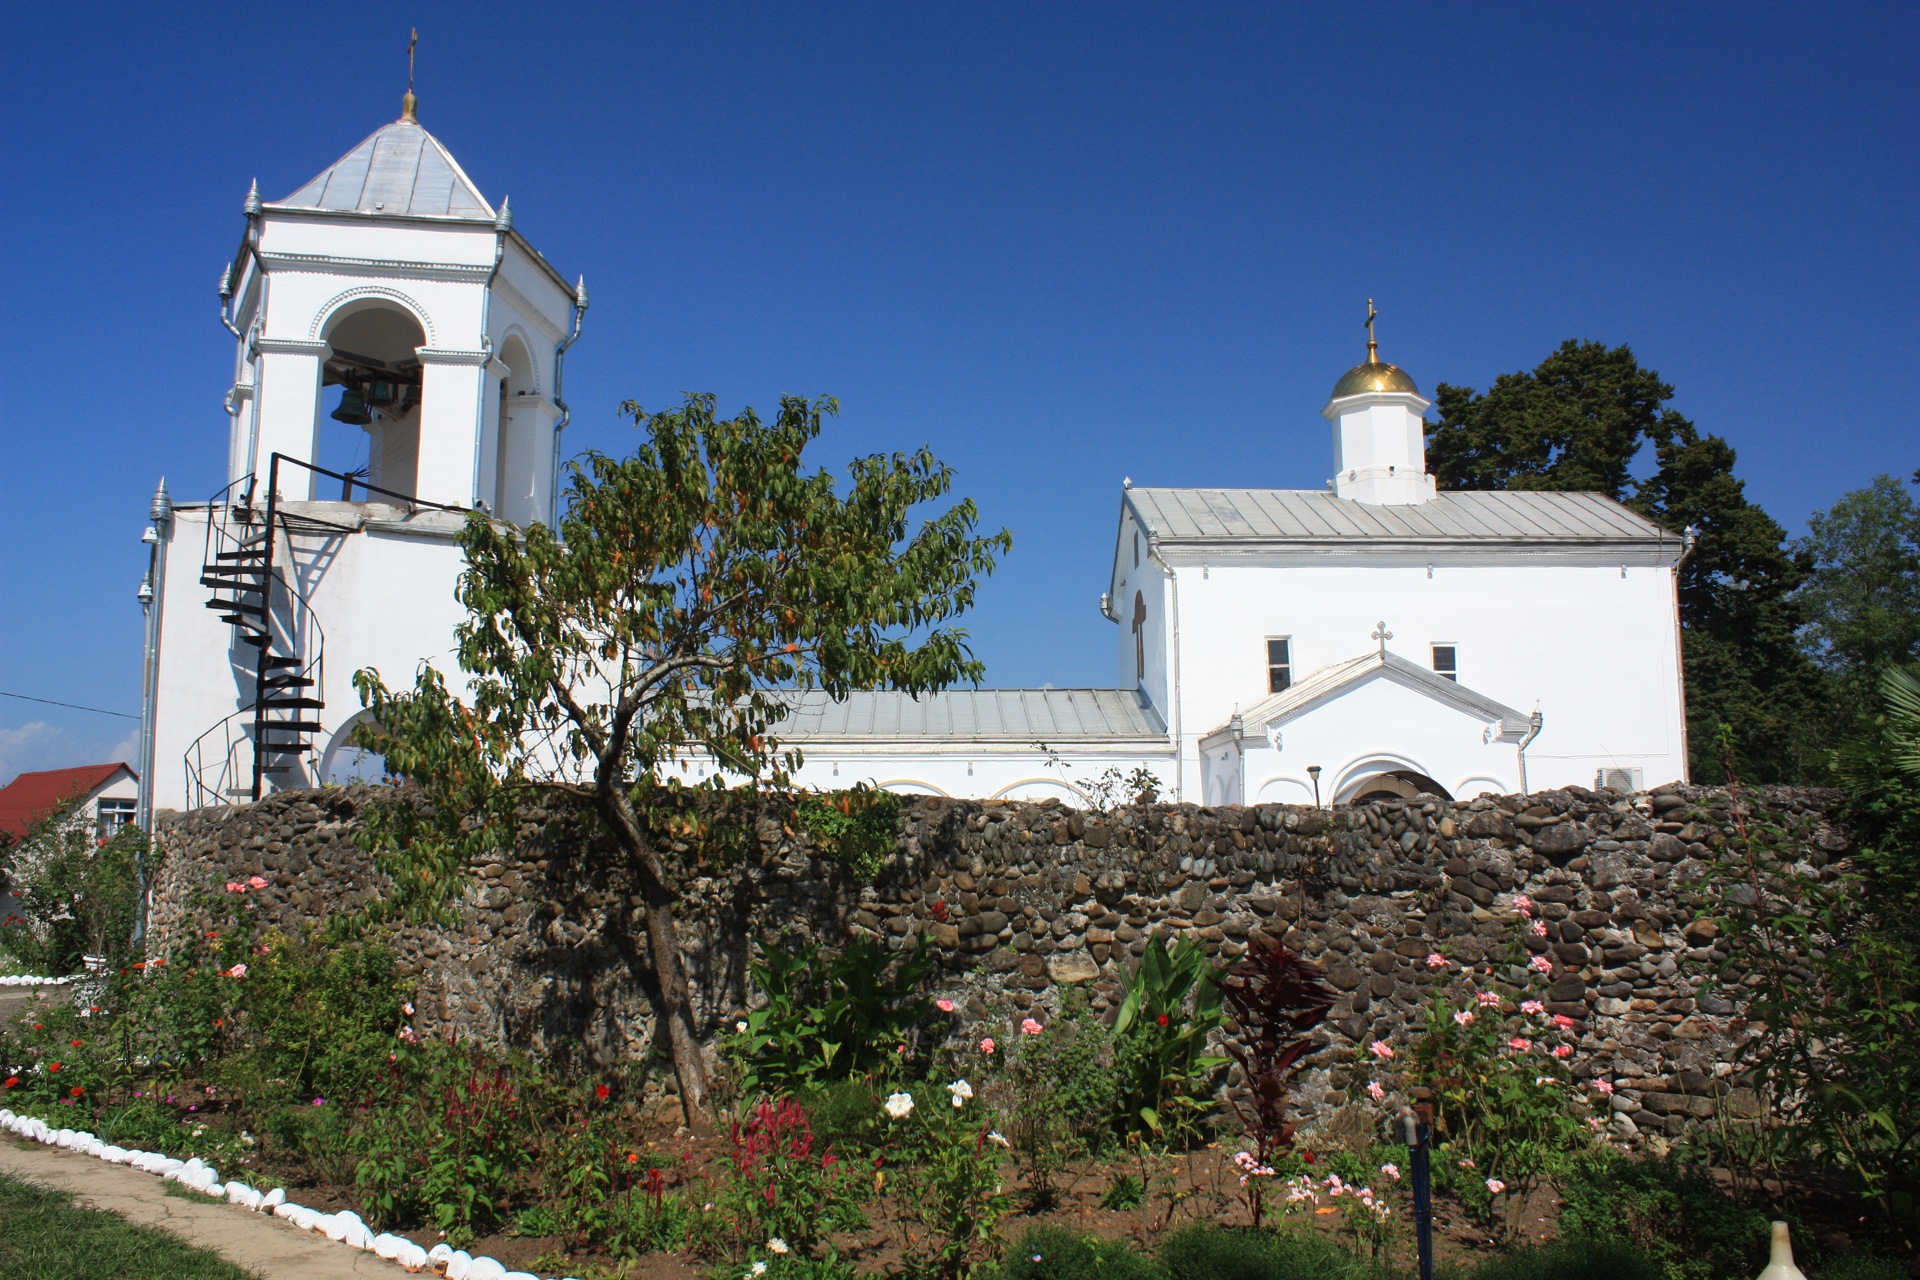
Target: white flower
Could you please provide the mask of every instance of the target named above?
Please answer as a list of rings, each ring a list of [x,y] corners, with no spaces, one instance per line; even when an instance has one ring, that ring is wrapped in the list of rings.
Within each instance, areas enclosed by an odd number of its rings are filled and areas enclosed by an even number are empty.
[[[1010,1143],[1002,1134],[997,1131],[990,1131],[987,1136],[989,1140],[1003,1147],[1010,1147]]]
[[[768,1264],[764,1261],[755,1261],[751,1266],[749,1273],[752,1276],[760,1276],[765,1274],[768,1269]]]
[[[783,1255],[790,1252],[790,1247],[783,1238],[776,1236],[770,1238],[767,1242],[767,1247],[769,1251],[777,1255]]]
[[[961,1079],[947,1086],[949,1092],[952,1096],[952,1105],[956,1108],[963,1106],[964,1101],[973,1097],[973,1091],[968,1081]]]
[[[736,1031],[739,1033],[745,1033],[748,1029],[748,1023],[744,1020],[736,1021]]]
[[[892,1119],[901,1119],[908,1115],[914,1108],[914,1101],[910,1093],[898,1092],[891,1095],[885,1100],[884,1108]]]

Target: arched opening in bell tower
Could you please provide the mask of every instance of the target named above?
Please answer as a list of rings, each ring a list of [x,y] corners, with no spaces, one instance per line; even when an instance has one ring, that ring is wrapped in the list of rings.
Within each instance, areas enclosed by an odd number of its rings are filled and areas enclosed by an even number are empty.
[[[497,358],[509,371],[498,383],[499,409],[496,435],[494,513],[503,519],[523,526],[541,517],[539,502],[542,494],[538,415],[532,411],[537,394],[534,359],[526,344],[518,334],[509,334],[500,345]]]
[[[348,304],[330,318],[324,336],[330,351],[324,362],[323,387],[339,389],[322,397],[329,417],[321,423],[319,465],[354,476],[369,485],[400,494],[413,495],[417,483],[423,375],[418,350],[427,343],[423,326],[415,316],[388,299],[370,298]],[[338,496],[343,499],[368,497],[358,486],[346,485]],[[316,496],[332,497],[324,481],[316,487]],[[389,500],[375,493],[375,501]]]

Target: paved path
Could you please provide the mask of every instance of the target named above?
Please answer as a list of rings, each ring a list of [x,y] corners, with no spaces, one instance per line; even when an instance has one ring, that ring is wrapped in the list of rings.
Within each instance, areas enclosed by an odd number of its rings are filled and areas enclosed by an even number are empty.
[[[0,1134],[0,1173],[75,1194],[88,1206],[113,1212],[129,1221],[165,1230],[198,1247],[208,1249],[268,1280],[350,1280],[367,1277],[397,1278],[408,1274],[397,1264],[295,1228],[281,1220],[217,1202],[166,1195],[162,1178],[94,1158],[19,1140],[8,1134]]]

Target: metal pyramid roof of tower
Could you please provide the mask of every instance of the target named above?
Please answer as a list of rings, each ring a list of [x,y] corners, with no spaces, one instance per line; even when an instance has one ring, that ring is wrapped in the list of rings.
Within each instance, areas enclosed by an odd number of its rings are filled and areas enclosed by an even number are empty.
[[[427,217],[469,221],[494,221],[496,212],[443,145],[418,123],[404,118],[383,126],[291,195],[271,207],[360,213],[384,216]]]

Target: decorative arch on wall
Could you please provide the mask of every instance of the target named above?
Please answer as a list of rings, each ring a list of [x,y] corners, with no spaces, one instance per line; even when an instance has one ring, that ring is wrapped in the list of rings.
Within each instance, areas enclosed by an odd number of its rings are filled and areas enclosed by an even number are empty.
[[[514,393],[524,390],[536,395],[544,394],[541,384],[539,362],[534,354],[540,347],[521,325],[515,323],[509,325],[502,334],[496,349],[500,359],[514,371],[509,380]],[[524,367],[507,358],[508,345],[516,341],[526,353]]]
[[[364,285],[345,290],[324,304],[316,311],[308,337],[317,341],[341,319],[362,308],[353,304],[374,301],[384,301],[396,304],[411,314],[421,327],[429,347],[438,345],[435,327],[427,309],[410,295],[386,286]]]
[[[1509,783],[1500,779],[1482,775],[1473,775],[1458,782],[1452,790],[1454,799],[1468,799],[1481,794],[1508,794],[1513,788]]]
[[[1253,803],[1312,804],[1313,793],[1310,781],[1289,775],[1278,775],[1264,780],[1253,793]]]
[[[1021,779],[1008,784],[993,792],[989,799],[1007,799],[1016,791],[1030,788],[1030,793],[1022,798],[1059,798],[1084,808],[1090,803],[1085,793],[1073,785],[1055,777],[1037,776]],[[1037,791],[1038,795],[1030,794]]]
[[[901,794],[926,795],[951,798],[951,794],[935,785],[921,780],[913,779],[893,779],[875,783],[878,788],[896,792]]]
[[[387,776],[385,761],[378,755],[353,746],[351,737],[355,727],[371,720],[371,711],[363,709],[352,715],[334,732],[321,756],[317,779],[318,784],[343,783],[355,780],[378,781]]]

